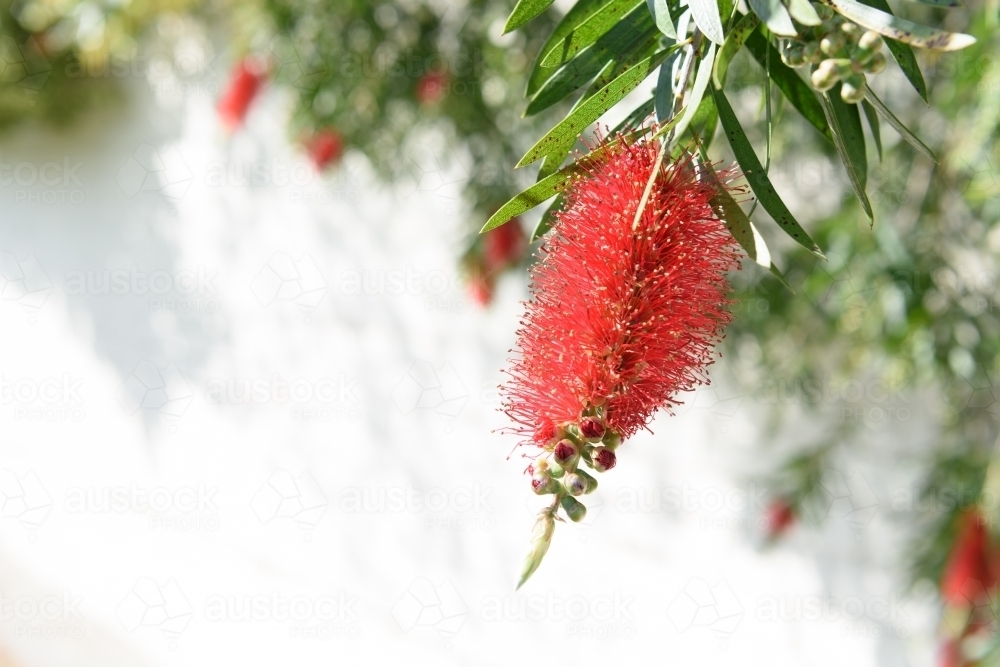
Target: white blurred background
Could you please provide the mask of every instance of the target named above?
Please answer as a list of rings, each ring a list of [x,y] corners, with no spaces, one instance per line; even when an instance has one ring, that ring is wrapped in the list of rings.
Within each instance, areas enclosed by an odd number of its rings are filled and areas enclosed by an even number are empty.
[[[462,168],[428,135],[412,151],[425,176],[392,189],[375,182],[362,160],[349,153],[341,169],[323,177],[285,139],[287,100],[270,90],[235,136],[220,131],[208,88],[166,104],[142,93],[113,123],[95,123],[71,134],[21,132],[0,144],[2,295],[0,306],[0,665],[91,665],[509,665],[513,664],[820,665],[930,665],[934,653],[935,611],[926,593],[902,591],[887,488],[870,488],[864,469],[826,478],[831,514],[822,530],[797,525],[783,542],[765,549],[759,526],[768,496],[743,475],[760,450],[750,447],[765,432],[753,400],[717,366],[716,382],[627,444],[582,525],[560,525],[544,565],[516,594],[514,581],[536,507],[513,438],[492,431],[505,425],[496,390],[527,291],[522,281],[508,276],[488,311],[468,301],[455,267],[464,225],[459,197]],[[862,436],[883,441],[880,479],[904,489],[913,482],[905,468],[889,472],[896,450],[929,437],[915,418],[902,432],[866,431]]]

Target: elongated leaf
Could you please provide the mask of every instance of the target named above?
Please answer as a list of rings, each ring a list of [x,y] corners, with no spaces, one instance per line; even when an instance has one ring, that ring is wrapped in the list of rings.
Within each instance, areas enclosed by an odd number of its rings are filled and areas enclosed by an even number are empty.
[[[963,7],[962,3],[955,0],[911,0],[918,3],[941,8],[954,8]]]
[[[718,112],[712,96],[708,95],[702,99],[690,123],[689,130],[692,136],[699,141],[701,151],[707,151],[712,142],[718,122]]]
[[[839,95],[839,85],[833,93],[825,94],[837,119],[839,128],[852,163],[862,185],[867,186],[867,159],[865,139],[857,105],[844,103]]]
[[[872,226],[874,222],[874,215],[865,190],[864,181],[858,173],[849,146],[845,140],[843,130],[840,124],[838,116],[832,104],[831,98],[835,97],[839,100],[839,93],[834,89],[834,95],[825,95],[820,98],[834,134],[834,143],[844,165],[855,193],[861,203]]]
[[[749,36],[759,24],[759,20],[755,14],[749,12],[735,25],[728,35],[724,44],[717,54],[713,74],[713,85],[720,90],[724,88],[730,63],[743,46]]]
[[[709,85],[717,46],[712,42],[705,56],[699,64],[694,83],[688,97],[685,101],[684,111],[679,122],[674,131],[674,137],[680,137],[688,127],[696,114],[703,97]]]
[[[555,0],[519,0],[513,10],[507,21],[503,30],[503,34],[506,34],[521,27],[544,12]]]
[[[571,8],[553,30],[547,41],[542,47],[536,57],[529,75],[526,91],[527,96],[533,95],[547,79],[556,73],[555,69],[541,67],[541,60],[548,52],[581,24],[602,8],[610,0],[578,0],[575,5]]]
[[[866,102],[880,115],[909,143],[920,152],[929,157],[932,161],[938,162],[933,152],[901,122],[875,94],[871,89],[866,86],[865,92],[866,96]]]
[[[661,33],[676,41],[677,37],[675,21],[675,17],[672,14],[667,0],[647,0],[647,4],[649,12],[654,18],[656,24]]]
[[[908,45],[893,39],[888,39],[885,44],[908,80],[925,102],[929,101],[927,87],[912,48]],[[892,11],[886,0],[862,0],[863,3],[892,16]]]
[[[513,198],[501,207],[485,224],[479,233],[484,233],[500,226],[517,216],[531,209],[556,195],[567,187],[571,178],[580,170],[579,166],[575,163],[537,182]]]
[[[885,36],[917,47],[945,51],[959,50],[976,42],[975,38],[969,35],[942,31],[909,21],[852,0],[826,0],[833,8],[846,18],[864,27],[877,32]]]
[[[749,0],[749,4],[751,8],[767,26],[770,30],[776,34],[786,36],[796,36],[796,31],[788,12],[779,0]]]
[[[673,114],[673,66],[676,59],[676,51],[660,65],[658,78],[654,98],[654,105],[656,113],[657,121],[662,123]]]
[[[655,102],[655,98],[651,97],[650,99],[643,103],[632,112],[624,120],[611,130],[611,134],[616,134],[628,128],[637,129],[654,110]]]
[[[572,59],[585,48],[593,44],[622,20],[625,16],[633,13],[635,9],[641,6],[643,0],[612,0],[580,25],[546,53],[541,60],[541,67],[558,67]],[[646,8],[642,7],[641,12],[655,28],[655,23]]]
[[[639,63],[628,70],[588,100],[547,133],[525,155],[516,166],[521,167],[540,159],[565,142],[567,136],[575,137],[589,125],[598,119],[637,86],[663,62],[672,49],[665,49]]]
[[[563,195],[559,194],[553,201],[543,214],[531,235],[530,242],[533,242],[540,238],[550,231],[554,222],[554,214],[561,209],[564,201]]]
[[[724,93],[712,87],[712,91],[721,122],[744,176],[764,208],[781,228],[797,242],[821,258],[826,258],[820,249],[795,219],[777,194],[732,109]]]
[[[604,76],[611,77],[603,83],[605,85],[627,68],[649,55],[648,50],[655,49],[658,39],[658,33],[648,14],[637,21],[623,20],[597,42],[564,66],[542,86],[526,107],[524,115],[531,116],[556,104],[596,77],[600,80]],[[645,18],[645,26],[635,25]],[[644,14],[646,9],[640,8]]]
[[[816,26],[822,23],[821,19],[809,0],[787,0],[786,4],[791,17],[797,22],[807,26]]]
[[[828,141],[833,142],[833,137],[818,97],[811,87],[790,68],[783,63],[777,50],[758,31],[752,33],[746,40],[746,46],[748,50],[761,67],[765,67],[768,58],[767,53],[770,49],[770,77],[788,100]]]
[[[869,102],[865,100],[862,105],[867,121],[875,143],[880,163],[883,159],[883,151],[878,116],[875,110]]]
[[[716,0],[688,0],[692,19],[704,35],[710,40],[720,46],[724,44],[725,37],[718,4]]]
[[[726,190],[720,187],[718,193],[709,202],[716,215],[724,224],[730,233],[751,259],[766,269],[770,267],[771,261],[769,251],[761,236],[740,206]]]

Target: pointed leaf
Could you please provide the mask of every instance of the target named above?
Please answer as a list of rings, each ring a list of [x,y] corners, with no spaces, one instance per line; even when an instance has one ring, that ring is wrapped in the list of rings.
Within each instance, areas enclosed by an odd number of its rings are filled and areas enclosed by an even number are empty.
[[[807,26],[817,26],[823,22],[809,0],[787,0],[786,4],[791,17],[797,22]]]
[[[888,39],[885,44],[908,80],[925,102],[929,101],[926,85],[912,48],[908,45],[893,39]],[[886,0],[862,0],[863,3],[891,15],[892,11]]]
[[[834,90],[835,95],[824,94],[820,99],[834,135],[834,143],[847,172],[853,188],[872,226],[874,222],[873,212],[865,190],[864,180],[857,171],[855,162],[848,144],[845,140],[844,133],[840,120],[832,103],[832,98],[836,97],[839,102],[839,92]]]
[[[869,102],[865,100],[862,105],[867,121],[875,143],[880,163],[883,159],[883,153],[878,116],[875,110]]]
[[[550,231],[555,221],[554,214],[562,208],[564,199],[561,194],[556,196],[552,203],[543,214],[531,235],[530,242],[536,241]]]
[[[792,215],[773,187],[724,93],[713,88],[713,93],[719,117],[744,176],[764,208],[781,228],[797,242],[818,256],[825,259],[822,252]]]
[[[568,187],[570,179],[581,170],[575,163],[539,181],[517,195],[501,207],[485,224],[479,233],[484,233],[500,226],[517,216],[531,209],[554,196]]]
[[[867,185],[867,159],[865,139],[857,104],[844,103],[840,95],[838,86],[835,91],[825,94],[837,119],[839,128],[854,167],[862,185]]]
[[[623,18],[635,14],[637,18],[644,19],[655,28],[655,22],[645,7],[641,7],[642,0],[612,0],[590,17],[547,52],[541,60],[541,67],[558,67],[572,59],[585,48],[591,45],[617,25]],[[636,12],[637,7],[642,11]]]
[[[796,31],[788,12],[779,0],[749,0],[749,4],[751,8],[767,26],[771,31],[778,35],[787,36],[796,36]]]
[[[709,201],[716,215],[724,224],[730,233],[751,259],[766,269],[770,267],[770,254],[758,231],[754,227],[744,211],[727,190],[720,186],[718,194]]]
[[[713,85],[720,90],[724,88],[730,63],[742,47],[749,36],[759,24],[759,20],[755,14],[749,12],[736,24],[727,37],[725,42],[717,55],[713,75]]]
[[[846,18],[864,27],[888,37],[917,47],[945,51],[959,50],[976,42],[975,38],[969,35],[942,31],[909,21],[852,0],[826,0],[833,8]]]
[[[686,130],[694,118],[703,97],[709,85],[717,46],[712,42],[705,56],[699,64],[694,83],[685,104],[681,119],[675,129],[673,136],[680,137]]]
[[[505,25],[502,34],[506,34],[515,30],[521,27],[544,12],[549,6],[553,4],[554,0],[519,0],[514,8]]]
[[[720,46],[724,44],[725,36],[721,19],[719,6],[716,0],[688,0],[692,19],[704,35],[710,40]]]
[[[660,66],[659,73],[654,98],[654,105],[656,113],[657,121],[661,123],[672,115],[673,111],[673,66],[676,59],[677,52],[673,52]]]
[[[636,87],[661,64],[673,49],[666,49],[632,67],[589,99],[541,138],[525,155],[516,166],[521,167],[532,163],[550,153],[554,148],[565,143],[567,135],[575,137],[589,125],[598,119]]]
[[[578,0],[575,5],[571,8],[553,30],[547,41],[538,52],[529,75],[526,91],[527,96],[533,95],[549,77],[555,74],[555,69],[541,67],[541,60],[553,47],[559,43],[582,23],[599,11],[609,0]]]
[[[880,115],[909,143],[920,152],[929,157],[932,161],[937,162],[934,153],[897,118],[874,93],[870,88],[866,86],[866,102],[870,104],[874,109]]]
[[[649,12],[654,18],[656,24],[661,33],[674,40],[677,40],[675,19],[671,13],[668,0],[647,0],[647,4]]]
[[[770,78],[793,105],[826,139],[832,143],[833,137],[821,105],[817,96],[809,84],[781,61],[779,52],[762,36],[759,30],[752,33],[746,40],[746,47],[762,68],[768,61],[767,51],[770,50]]]

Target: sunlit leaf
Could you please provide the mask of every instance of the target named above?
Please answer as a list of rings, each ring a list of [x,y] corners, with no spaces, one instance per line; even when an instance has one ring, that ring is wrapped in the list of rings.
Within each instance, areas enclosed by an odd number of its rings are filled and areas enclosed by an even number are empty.
[[[529,75],[526,91],[526,95],[531,96],[557,71],[553,68],[543,68],[540,63],[543,57],[556,45],[575,30],[577,26],[584,22],[601,9],[610,0],[578,0],[556,26],[536,57]]]
[[[555,0],[519,0],[514,8],[505,25],[503,31],[503,35],[521,27],[544,12]]]
[[[713,83],[716,88],[723,89],[726,81],[729,66],[732,60],[743,46],[749,36],[759,24],[759,20],[755,14],[747,13],[731,30],[722,47],[717,54],[713,74]]]
[[[888,37],[917,47],[945,51],[959,50],[976,42],[976,38],[965,34],[948,32],[932,28],[906,20],[880,10],[852,0],[826,0],[833,8],[846,18],[864,27]]]
[[[678,39],[677,38],[675,18],[672,14],[667,0],[647,0],[647,4],[649,12],[654,18],[656,24],[661,33],[674,40]]]
[[[929,99],[925,81],[921,72],[912,48],[908,45],[893,39],[888,39],[885,44],[908,80],[925,102]],[[892,11],[886,0],[862,0],[863,3],[891,15]]]
[[[909,143],[920,152],[936,162],[938,162],[933,152],[900,121],[871,90],[866,85],[866,102],[870,104],[874,109],[880,115]]]
[[[612,0],[579,25],[546,53],[541,60],[541,67],[558,67],[572,59],[585,48],[595,43],[600,37],[608,32],[614,27],[627,15],[640,15],[647,19],[649,23],[655,27],[655,21],[644,6],[638,14],[633,10],[642,5],[642,0]]]
[[[575,163],[537,182],[514,197],[493,214],[480,231],[480,233],[484,233],[500,226],[517,216],[531,209],[554,196],[565,189],[569,184],[570,180],[581,168]]]
[[[847,172],[853,188],[871,224],[875,224],[873,211],[865,190],[867,164],[858,159],[859,143],[861,152],[864,150],[863,138],[856,106],[843,103],[839,97],[839,87],[820,98],[834,136],[834,143]],[[860,172],[858,167],[864,164],[864,172]],[[848,107],[854,111],[853,117]],[[855,128],[855,118],[858,124]],[[861,133],[860,143],[858,137]]]
[[[788,12],[779,0],[749,0],[749,4],[751,8],[767,26],[771,31],[778,35],[789,36],[796,36],[796,31]]]
[[[688,0],[692,19],[704,35],[714,43],[721,46],[725,40],[725,36],[721,19],[719,6],[716,0]]]

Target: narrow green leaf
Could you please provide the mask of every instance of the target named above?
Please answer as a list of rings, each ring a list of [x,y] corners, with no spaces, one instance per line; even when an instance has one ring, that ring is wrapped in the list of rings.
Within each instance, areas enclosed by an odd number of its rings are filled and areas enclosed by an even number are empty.
[[[883,161],[883,153],[878,116],[875,110],[869,102],[865,100],[862,105],[871,132],[875,143],[880,163]]]
[[[612,0],[590,17],[547,52],[541,60],[541,67],[558,67],[572,59],[585,48],[593,44],[622,20],[625,16],[633,13],[635,9],[642,4],[642,0]],[[648,19],[649,23],[655,26],[653,19],[646,8],[642,8],[641,13]]]
[[[760,21],[754,13],[748,13],[733,27],[716,57],[713,75],[713,83],[716,88],[723,89],[726,81],[729,66],[732,60],[743,46],[745,41],[758,25]]]
[[[852,0],[824,0],[844,17],[864,27],[877,32],[885,36],[917,47],[945,51],[959,50],[977,42],[974,37],[960,33],[952,33],[935,29],[900,18],[880,10]]]
[[[823,23],[818,14],[809,0],[787,0],[786,4],[791,17],[797,22],[807,26],[816,26]]]
[[[553,201],[543,214],[531,235],[530,240],[532,242],[536,241],[550,231],[554,223],[554,214],[561,209],[564,200],[563,195],[559,194]]]
[[[920,152],[929,157],[932,161],[937,162],[936,157],[932,151],[902,123],[874,93],[870,88],[866,86],[866,102],[880,115],[909,143]]]
[[[700,147],[703,151],[707,151],[711,144],[718,122],[718,112],[713,97],[709,95],[704,97],[698,107],[692,119],[689,127],[689,131],[693,137],[699,140]]]
[[[865,190],[864,181],[858,173],[848,145],[845,140],[843,131],[831,100],[834,96],[839,100],[839,93],[835,90],[833,95],[823,95],[820,99],[834,135],[834,143],[847,172],[853,188],[872,226],[874,225],[874,215]]]
[[[704,95],[709,85],[717,46],[712,42],[705,56],[699,64],[694,83],[687,99],[679,122],[674,131],[674,137],[680,137],[692,122]]]
[[[654,96],[654,105],[658,122],[662,123],[673,114],[673,67],[676,57],[677,52],[673,52],[660,66],[658,78]]]
[[[526,91],[527,97],[535,94],[542,84],[555,73],[555,69],[541,67],[541,60],[548,52],[581,24],[602,8],[610,0],[578,0],[555,27],[546,42],[538,52],[529,75]]]
[[[856,104],[849,104],[842,101],[838,87],[825,95],[837,119],[839,128],[852,163],[862,185],[867,186],[867,158],[865,138],[861,122],[860,113]]]
[[[668,0],[647,0],[647,6],[650,13],[653,17],[657,26],[661,33],[674,40],[677,41],[676,26],[676,19],[671,13]]]
[[[638,107],[618,125],[610,131],[613,136],[627,128],[635,129],[640,127],[643,122],[654,110],[655,102],[655,98],[651,97],[650,99],[643,103]]]
[[[908,80],[925,102],[929,101],[927,87],[912,48],[908,45],[893,39],[888,39],[885,44]],[[886,0],[861,0],[864,4],[892,15],[892,11]]]
[[[506,34],[521,27],[544,12],[547,8],[553,4],[554,0],[519,0],[514,8],[505,25],[502,34]]]
[[[623,71],[640,61],[656,48],[659,37],[655,27],[646,15],[647,26],[636,25],[637,21],[624,20],[598,41],[564,66],[542,86],[526,107],[524,115],[531,116],[560,102],[583,85],[597,77],[598,90],[615,78]]]
[[[740,206],[726,189],[720,186],[717,194],[710,200],[710,204],[718,218],[722,221],[729,232],[751,259],[766,269],[771,263],[769,251],[762,238]]]
[[[794,71],[781,61],[779,52],[758,31],[752,33],[746,40],[746,47],[761,67],[765,67],[768,58],[767,54],[770,50],[770,75],[772,80],[796,109],[829,141],[833,143],[833,137],[821,105],[814,90]]]
[[[691,12],[691,17],[697,26],[708,39],[720,46],[724,44],[725,36],[721,19],[719,6],[716,0],[689,0],[689,5]]]
[[[825,259],[822,252],[796,220],[777,194],[732,109],[724,93],[714,88],[712,90],[721,123],[744,176],[764,208],[781,228],[797,242],[818,256]]]
[[[539,181],[517,195],[501,207],[485,224],[479,233],[484,233],[501,226],[513,218],[531,209],[556,195],[567,187],[571,178],[579,171],[579,167],[574,163]]]
[[[778,35],[787,36],[796,36],[796,31],[788,12],[779,0],[749,0],[749,4],[754,13],[758,15],[771,31]]]
[[[917,3],[942,8],[954,8],[963,7],[962,3],[955,0],[911,0]]]
[[[563,144],[568,136],[575,137],[589,125],[600,118],[603,114],[616,104],[637,86],[663,62],[672,49],[665,49],[635,65],[590,98],[553,128],[532,147],[518,163],[515,167],[521,167],[532,163],[550,153],[554,148]]]

